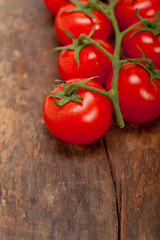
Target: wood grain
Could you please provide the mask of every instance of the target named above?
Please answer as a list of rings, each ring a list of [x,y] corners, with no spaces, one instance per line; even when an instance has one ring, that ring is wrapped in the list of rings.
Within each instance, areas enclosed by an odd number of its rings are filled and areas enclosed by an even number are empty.
[[[0,240],[136,240],[160,240],[160,234],[160,152],[160,118],[148,124],[139,126],[129,124],[123,129],[118,128],[114,118],[109,129],[103,138],[92,144],[85,146],[76,146],[61,142],[48,131],[42,119],[42,106],[47,86],[54,83],[54,79],[59,77],[56,65],[58,53],[44,55],[45,52],[58,45],[53,25],[55,21],[45,8],[43,1],[33,0],[0,0],[0,44],[1,48],[0,61],[0,195]]]
[[[54,83],[54,79],[58,77],[56,62],[58,53],[44,55],[43,53],[58,45],[53,26],[53,19],[44,7],[43,2],[36,0],[32,1],[18,0],[1,0],[0,3],[0,37],[1,46],[0,65],[0,79],[1,83],[0,94],[0,132],[1,136],[0,141],[0,150],[1,154],[0,165],[0,216],[1,221],[0,228],[0,240],[48,240],[52,239],[61,240],[76,240],[81,239],[85,240],[110,239],[117,239],[117,222],[115,198],[115,194],[108,164],[106,158],[105,149],[101,140],[88,146],[80,147],[63,143],[50,134],[44,124],[42,117],[42,106],[46,91],[47,86]]]
[[[117,193],[119,219],[120,221],[120,233],[121,239],[156,240],[160,239],[160,177],[159,173],[160,169],[160,117],[150,123],[138,126],[129,124],[128,123],[124,129],[119,129],[114,122],[105,136],[106,141],[108,145],[107,148],[108,157],[113,174],[113,178],[115,182]]]

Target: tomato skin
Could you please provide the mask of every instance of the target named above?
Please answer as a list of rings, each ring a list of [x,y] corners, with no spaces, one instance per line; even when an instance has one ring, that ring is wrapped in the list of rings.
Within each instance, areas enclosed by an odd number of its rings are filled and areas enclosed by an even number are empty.
[[[94,79],[101,85],[105,88],[105,83],[108,76],[112,68],[112,64],[108,57],[100,50],[96,47],[91,44],[86,46],[80,51],[79,56],[79,67],[75,59],[74,54],[74,50],[62,50],[59,55],[57,64],[58,66],[58,70],[60,75],[63,80],[67,80],[73,78],[82,77],[87,78],[95,76],[99,76],[98,77]],[[114,51],[112,47],[107,41],[98,39],[93,39],[100,42],[106,44],[106,46],[102,44],[101,45],[101,46],[113,55]]]
[[[44,0],[44,2],[49,11],[50,11],[55,17],[61,7],[66,6],[64,5],[68,4],[69,1],[67,0]]]
[[[156,36],[154,36],[151,32],[147,31],[143,31],[135,33],[133,36],[131,36],[134,31],[140,27],[141,26],[139,26],[130,31],[126,34],[125,35],[123,39],[122,46],[124,54],[125,57],[130,58],[141,58],[142,56],[141,52],[137,47],[137,46],[142,50],[146,57],[146,58],[150,58],[152,60],[155,67],[155,68],[159,69],[160,67],[160,35]]]
[[[157,88],[151,83],[149,75],[143,68],[133,63],[125,63],[122,67],[119,73],[118,84],[119,104],[120,108],[124,121],[137,124],[140,124],[152,121],[154,119],[160,115],[160,80],[155,79],[153,80]],[[112,78],[112,72],[107,80],[106,89],[108,92],[111,88]]]
[[[88,35],[95,26],[95,30],[93,36],[92,34],[92,38],[96,38],[103,39],[107,40],[110,36],[112,29],[112,25],[108,18],[101,13],[100,11],[94,10],[93,9],[92,14],[96,17],[94,18],[89,17],[82,12],[67,12],[67,10],[71,10],[71,9],[75,8],[75,4],[70,3],[65,6],[65,7],[61,8],[56,16],[55,21],[55,27],[56,33],[60,43],[63,45],[67,45],[72,43],[72,39],[64,33],[65,32],[61,29],[65,29],[72,33],[77,39],[81,33],[84,33]],[[83,0],[82,3],[86,2]]]
[[[157,12],[160,8],[160,1],[158,0],[119,0],[116,5],[115,8],[115,14],[121,31],[127,28],[134,23],[135,23],[140,20],[139,19],[136,15],[135,11],[138,9],[140,15],[144,18],[153,18],[156,14]]]
[[[46,124],[48,128],[55,136],[64,141],[73,144],[77,144],[82,145],[91,143],[95,141],[101,137],[107,130],[109,126],[111,120],[112,112],[112,107],[110,102],[107,97],[97,93],[82,89],[77,90],[77,94],[83,98],[83,102],[80,103],[76,102],[69,102],[61,107],[57,107],[53,102],[53,98],[48,95],[46,97],[43,104],[43,117]],[[93,80],[91,80],[84,84],[104,90],[98,83]],[[62,85],[60,85],[50,92],[57,92],[62,91]],[[84,79],[78,78],[79,79],[74,79],[67,81],[69,84],[74,82],[78,82]]]

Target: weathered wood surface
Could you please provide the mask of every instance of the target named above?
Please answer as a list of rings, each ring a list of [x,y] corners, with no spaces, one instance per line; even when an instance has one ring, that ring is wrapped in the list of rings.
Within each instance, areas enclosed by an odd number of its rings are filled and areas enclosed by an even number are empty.
[[[139,126],[129,124],[123,129],[118,128],[114,119],[105,137],[94,143],[87,146],[74,146],[60,141],[50,134],[44,124],[41,111],[44,98],[46,94],[46,87],[51,84],[58,75],[56,67],[57,53],[44,55],[44,52],[58,45],[53,26],[53,19],[43,5],[43,1],[37,0],[0,0],[0,138],[0,240],[160,240],[160,234],[160,118],[148,124]]]

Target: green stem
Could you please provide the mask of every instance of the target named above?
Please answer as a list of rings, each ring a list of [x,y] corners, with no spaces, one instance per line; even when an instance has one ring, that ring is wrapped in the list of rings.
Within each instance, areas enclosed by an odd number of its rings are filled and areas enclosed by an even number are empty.
[[[113,55],[106,50],[105,50],[103,46],[102,46],[97,42],[86,35],[82,33],[80,36],[80,39],[85,39],[86,40],[95,46],[100,50],[106,55],[107,55],[111,62],[112,62],[116,59],[114,59],[114,55]]]
[[[148,74],[155,73],[155,70],[154,65],[151,59],[145,58],[136,58],[134,59],[127,59],[123,61],[127,62],[131,62],[136,63],[142,67],[142,68],[146,70],[146,72],[150,73]],[[139,63],[141,62],[145,62],[146,64],[147,65],[143,65]]]
[[[75,3],[75,6],[81,8],[83,6],[82,3],[76,0],[70,0],[70,3],[71,1],[74,5]],[[58,1],[60,0],[56,0]]]
[[[122,61],[127,63],[128,62],[132,62],[136,63],[137,62],[142,62],[149,63],[152,61],[150,59],[144,58],[132,58],[134,59],[130,58],[132,59],[127,59]]]
[[[120,31],[119,29],[118,22],[116,20],[115,14],[114,12],[114,8],[112,8],[111,13],[111,20],[115,35],[115,48],[114,55],[116,59],[117,62],[120,58],[121,41],[122,42]]]
[[[117,0],[113,0],[115,1],[110,1],[108,7],[107,4],[105,8],[105,4],[101,4],[102,6],[102,7],[98,5],[97,8],[97,10],[101,11],[111,22],[115,33],[115,47],[114,56],[114,60],[117,61],[120,59],[120,54],[121,40],[119,36],[120,36],[120,32],[117,20],[116,19],[114,11],[114,8],[117,2]]]
[[[114,7],[115,7],[116,4],[118,0],[109,0],[109,6]]]
[[[112,20],[110,14],[110,10],[111,12],[110,7],[111,6],[107,6],[106,4],[101,3],[101,5],[100,7],[99,5],[95,3],[94,5],[95,9],[99,10],[100,11],[111,21]],[[104,8],[102,7],[101,6],[104,6]]]
[[[118,124],[120,127],[124,127],[124,123],[120,109],[119,105],[118,88],[118,83],[119,73],[121,68],[123,64],[129,62],[133,62],[138,64],[142,67],[149,73],[151,77],[151,82],[154,76],[155,77],[160,80],[160,75],[159,70],[155,70],[153,64],[151,60],[145,58],[144,54],[142,54],[143,58],[132,59],[128,59],[120,60],[120,51],[123,38],[125,34],[141,24],[145,24],[146,20],[141,18],[139,22],[131,26],[125,30],[121,32],[118,25],[114,11],[115,6],[118,0],[110,0],[108,5],[98,0],[91,0],[87,3],[89,7],[93,6],[93,9],[96,9],[102,12],[111,22],[114,30],[115,36],[115,50],[113,55],[106,50],[101,43],[92,39],[91,38],[92,32],[88,37],[86,34],[82,33],[78,39],[78,40],[71,36],[74,41],[73,45],[71,47],[72,50],[76,47],[74,45],[78,46],[88,44],[92,44],[105,54],[110,60],[112,64],[113,69],[113,73],[111,90],[108,93],[104,90],[99,89],[85,85],[85,82],[89,81],[89,79],[86,79],[80,82],[79,83],[75,82],[69,85],[63,89],[65,97],[70,97],[74,93],[76,93],[79,88],[84,89],[98,93],[103,95],[107,97],[111,102],[114,108],[114,109]],[[83,4],[75,0],[71,0],[78,8],[83,8]],[[140,62],[145,62],[146,64],[145,66],[141,65]],[[53,99],[58,107],[58,105],[53,95]],[[70,33],[67,34],[70,35]]]
[[[117,91],[118,86],[118,82],[119,72],[124,62],[123,61],[120,61],[116,62],[112,62],[113,70],[112,84],[111,88],[110,93],[112,93],[111,99],[110,99],[113,105],[113,106],[118,123],[120,127],[124,127],[124,123],[120,109],[119,104],[118,89]]]
[[[123,38],[125,34],[133,29],[138,26],[142,24],[144,24],[145,20],[142,20],[132,25],[123,31],[121,33],[121,38]]]
[[[119,72],[121,68],[124,63],[124,61],[120,61],[112,63],[113,68],[113,72],[112,85],[112,89],[116,92],[117,92],[118,80]]]
[[[120,52],[121,42],[122,40],[120,36],[120,32],[117,20],[116,19],[114,11],[114,8],[117,2],[117,0],[113,0],[115,1],[109,1],[109,5],[105,7],[105,4],[102,3],[101,6],[96,6],[97,10],[101,11],[111,22],[115,33],[115,47],[114,56],[114,60],[117,61],[120,59]]]
[[[98,6],[97,9],[101,11],[112,23],[113,29],[114,29],[115,37],[115,47],[114,56],[116,61],[118,61],[120,58],[120,52],[122,40],[125,34],[137,26],[144,23],[145,21],[145,19],[142,20],[128,28],[122,32],[121,33],[116,18],[114,11],[115,6],[117,2],[117,0],[111,0],[110,2],[109,0],[109,4],[105,9],[105,4],[102,4],[103,7]]]
[[[81,83],[75,83],[77,82],[70,84],[65,91],[65,95],[69,96],[68,95],[74,90],[72,89],[79,88],[84,89],[98,93],[107,97],[108,97],[108,99],[112,102],[115,112],[117,119],[118,124],[120,127],[124,127],[124,123],[120,110],[118,102],[118,95],[117,91],[114,91],[114,89],[112,89],[108,92],[107,92],[103,90],[88,86]]]
[[[77,89],[80,88],[95,92],[103,95],[109,98],[110,99],[111,99],[111,95],[113,95],[109,92],[107,92],[103,90],[93,87],[91,87],[87,85],[85,85],[80,82],[79,83],[75,82],[71,84],[66,88],[65,93],[66,96],[70,96],[70,94],[71,94],[73,90],[77,88]]]

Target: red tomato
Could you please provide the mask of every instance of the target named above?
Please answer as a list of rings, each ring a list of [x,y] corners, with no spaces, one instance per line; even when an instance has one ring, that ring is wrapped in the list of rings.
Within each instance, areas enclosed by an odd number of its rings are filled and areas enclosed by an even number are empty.
[[[86,46],[80,51],[79,56],[79,67],[74,57],[74,50],[62,50],[59,55],[58,58],[58,67],[59,73],[62,79],[65,80],[73,78],[81,77],[85,77],[86,78],[94,76],[98,76],[95,80],[101,85],[105,88],[105,83],[110,71],[112,67],[111,61],[109,59],[103,52],[93,45],[91,44]],[[111,45],[107,42],[105,40],[95,39],[95,40],[105,44],[107,45],[101,45],[101,46],[113,55],[114,51]]]
[[[134,23],[140,20],[139,19],[138,17],[137,17],[135,12],[137,8],[139,10],[139,14],[144,18],[153,18],[156,14],[157,12],[160,8],[160,0],[119,0],[116,5],[115,7],[115,11],[116,17],[118,21],[120,29],[123,30],[125,29]]]
[[[49,11],[55,16],[61,7],[65,6],[69,1],[70,0],[44,0],[44,2]]]
[[[74,102],[72,101],[67,103],[61,107],[57,107],[53,102],[53,98],[47,95],[44,101],[43,108],[43,117],[46,124],[48,128],[55,136],[64,141],[69,143],[82,145],[91,143],[102,137],[108,128],[111,120],[112,110],[111,104],[107,97],[97,93],[82,89],[77,90],[77,94],[83,98],[83,102],[79,103],[80,102]],[[90,86],[100,89],[104,90],[98,83],[93,80],[91,80],[84,84]],[[62,91],[62,84],[51,91],[52,92],[58,92]],[[74,79],[67,81],[69,84],[83,80],[84,79]]]
[[[79,11],[73,12],[67,12],[67,10],[70,10],[76,7],[75,6],[74,4],[70,3],[65,6],[65,7],[61,8],[56,16],[55,21],[55,28],[57,36],[59,40],[62,45],[67,45],[72,43],[72,39],[66,35],[62,29],[66,29],[76,37],[78,38],[81,33],[84,33],[88,35],[95,26],[95,30],[93,35],[91,36],[94,38],[105,39],[106,41],[109,37],[111,33],[112,29],[112,25],[108,18],[101,13],[100,11],[95,10],[91,11],[95,18],[88,17],[87,15],[82,12],[77,12]],[[82,1],[83,4],[86,1]]]
[[[126,34],[123,39],[122,45],[125,57],[130,58],[141,58],[142,56],[141,52],[137,47],[137,46],[142,50],[146,57],[151,59],[153,61],[155,68],[159,69],[160,67],[160,35],[156,36],[154,36],[151,32],[147,31],[143,31],[135,33],[133,36],[131,36],[134,31],[140,27],[141,26],[137,27]]]
[[[160,80],[155,79],[153,80],[157,88],[151,83],[149,74],[141,67],[133,63],[125,63],[122,67],[119,73],[118,84],[119,104],[120,108],[124,121],[138,124],[145,123],[151,121],[160,115]],[[112,76],[112,72],[107,81],[106,88],[107,92],[111,88]]]

